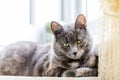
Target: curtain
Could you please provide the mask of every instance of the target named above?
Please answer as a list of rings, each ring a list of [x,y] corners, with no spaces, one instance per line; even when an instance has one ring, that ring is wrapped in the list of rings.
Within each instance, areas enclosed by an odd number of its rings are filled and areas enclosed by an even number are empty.
[[[99,46],[99,80],[120,80],[120,0],[99,0],[101,1],[100,8],[100,21],[99,25],[100,41],[101,42]]]

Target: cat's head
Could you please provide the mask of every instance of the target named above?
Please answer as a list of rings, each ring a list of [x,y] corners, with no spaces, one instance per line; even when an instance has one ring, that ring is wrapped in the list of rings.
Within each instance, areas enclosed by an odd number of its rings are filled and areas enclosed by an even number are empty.
[[[87,28],[86,30],[87,24],[86,19],[84,15],[80,14],[77,18],[75,24],[76,25],[73,25],[63,26],[56,22],[55,21],[51,22],[51,30],[54,36],[53,49],[55,53],[56,56],[61,59],[80,59],[83,55],[88,54],[88,53],[91,49],[92,45],[92,41],[90,35],[88,33]]]

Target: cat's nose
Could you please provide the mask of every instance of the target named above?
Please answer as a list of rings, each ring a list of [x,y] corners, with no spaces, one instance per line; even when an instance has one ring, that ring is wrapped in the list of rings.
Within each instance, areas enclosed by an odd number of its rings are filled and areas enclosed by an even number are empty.
[[[72,54],[76,56],[77,52],[75,52]]]

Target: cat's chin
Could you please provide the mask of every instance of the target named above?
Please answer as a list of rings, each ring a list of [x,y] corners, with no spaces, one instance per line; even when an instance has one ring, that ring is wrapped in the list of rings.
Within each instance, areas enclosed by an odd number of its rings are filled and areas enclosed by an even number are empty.
[[[64,56],[66,55],[62,56],[58,55],[54,55],[55,58],[61,60],[77,60],[81,58],[81,56],[70,56],[68,55]]]

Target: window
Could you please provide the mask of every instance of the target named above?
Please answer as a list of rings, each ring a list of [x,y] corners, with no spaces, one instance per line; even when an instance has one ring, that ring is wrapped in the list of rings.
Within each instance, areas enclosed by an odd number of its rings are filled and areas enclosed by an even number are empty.
[[[97,34],[93,36],[95,37],[93,37],[95,41],[93,42],[98,43],[98,27],[97,23],[98,25],[99,5],[99,0],[91,0],[93,1],[85,0],[54,0],[50,1],[46,0],[42,1],[38,0],[29,0],[31,1],[30,6],[30,23],[35,25],[35,27],[36,25],[39,31],[39,36],[38,41],[39,41],[43,43],[51,40],[51,37],[52,36],[48,35],[45,29],[46,24],[53,20],[59,21],[65,23],[74,23],[77,16],[81,13],[85,15],[87,19],[88,23],[88,29],[90,30],[91,34]],[[50,36],[50,37],[44,37],[45,36]],[[43,38],[41,39],[42,36]]]

